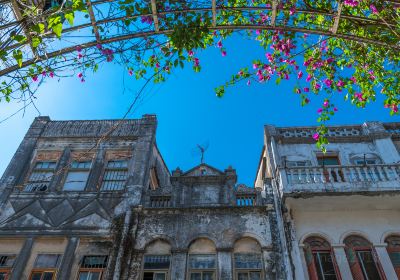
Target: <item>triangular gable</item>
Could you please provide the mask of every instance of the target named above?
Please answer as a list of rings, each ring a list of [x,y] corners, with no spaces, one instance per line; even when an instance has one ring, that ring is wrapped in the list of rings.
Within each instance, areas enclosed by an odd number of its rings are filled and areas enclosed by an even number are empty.
[[[224,174],[223,172],[207,164],[203,163],[191,169],[183,174],[182,176],[220,176]]]

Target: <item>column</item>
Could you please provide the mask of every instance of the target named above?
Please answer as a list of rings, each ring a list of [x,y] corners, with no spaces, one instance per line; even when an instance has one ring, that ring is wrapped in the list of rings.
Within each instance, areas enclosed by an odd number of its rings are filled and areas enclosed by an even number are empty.
[[[385,243],[383,244],[375,244],[373,245],[377,254],[379,261],[386,276],[386,279],[397,279],[397,276],[395,271],[393,265],[386,248],[387,244]]]
[[[11,275],[10,280],[18,280],[22,279],[22,276],[24,271],[26,267],[26,265],[30,257],[32,248],[34,243],[34,239],[32,237],[28,237],[30,238],[27,238],[22,248],[15,261],[13,270],[12,271]]]
[[[176,250],[172,252],[172,258],[170,266],[171,268],[171,275],[170,279],[179,280],[185,280],[186,271],[187,255],[187,250]]]
[[[75,251],[77,247],[79,242],[79,238],[75,237],[71,237],[70,239],[69,237],[68,243],[64,252],[64,254],[62,258],[62,261],[59,268],[59,272],[57,275],[57,280],[66,280],[70,279],[70,275],[75,255]]]
[[[295,269],[294,270],[295,275],[295,279],[309,279],[308,271],[304,251],[304,244],[301,244],[297,246],[294,243],[293,247],[292,256],[293,262]]]
[[[217,271],[218,275],[217,279],[222,280],[229,280],[233,279],[232,274],[232,249],[230,248],[219,248],[217,251],[217,263],[218,263],[217,267]]]
[[[333,244],[330,246],[332,246],[336,263],[337,263],[339,270],[342,279],[353,279],[350,268],[345,251],[345,245],[343,244]]]

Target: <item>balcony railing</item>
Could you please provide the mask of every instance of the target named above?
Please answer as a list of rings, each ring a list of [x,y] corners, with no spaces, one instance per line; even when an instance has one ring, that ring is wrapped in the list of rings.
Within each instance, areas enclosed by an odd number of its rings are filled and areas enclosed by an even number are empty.
[[[400,181],[400,164],[378,164],[376,165],[361,165],[339,166],[325,166],[295,167],[285,168],[288,185],[307,184],[343,183],[374,183]]]

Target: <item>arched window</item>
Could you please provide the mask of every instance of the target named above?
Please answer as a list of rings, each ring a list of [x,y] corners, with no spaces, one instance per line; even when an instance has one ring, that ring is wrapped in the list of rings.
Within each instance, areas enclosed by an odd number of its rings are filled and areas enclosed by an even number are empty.
[[[380,280],[385,279],[383,276],[378,259],[374,250],[371,243],[367,240],[359,236],[348,236],[344,241],[346,252],[347,258],[349,262],[351,271],[354,279],[357,280]]]
[[[400,235],[397,236],[390,236],[385,239],[385,242],[388,244],[387,249],[389,255],[397,275],[400,280]]]
[[[251,238],[245,237],[235,242],[234,248],[234,260],[235,280],[258,280],[262,279],[262,271],[263,273],[262,264],[262,253],[260,244],[255,240]]]
[[[304,249],[310,280],[336,280],[341,279],[340,274],[337,268],[333,252],[331,247],[329,243],[324,239],[320,237],[309,237],[304,241],[305,247]]]
[[[200,238],[191,243],[189,248],[188,265],[188,272],[190,280],[215,280],[216,278],[217,261],[216,258],[216,248],[214,244],[211,240],[204,238]]]
[[[145,250],[143,261],[143,280],[164,280],[168,279],[170,264],[171,247],[169,243],[161,240],[156,240],[148,245]]]

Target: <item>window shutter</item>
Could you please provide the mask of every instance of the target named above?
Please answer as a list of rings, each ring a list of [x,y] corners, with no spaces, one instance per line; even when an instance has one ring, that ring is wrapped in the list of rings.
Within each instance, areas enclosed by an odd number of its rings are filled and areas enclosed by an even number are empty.
[[[318,275],[317,273],[315,264],[314,259],[311,248],[308,246],[304,248],[306,262],[308,270],[310,280],[318,280]]]
[[[379,258],[376,251],[374,247],[373,247],[371,251],[372,251],[372,255],[375,263],[378,269],[378,271],[380,275],[381,279],[385,280],[387,279],[384,272],[383,273],[383,269],[380,263]]]
[[[350,267],[352,275],[354,280],[365,280],[359,263],[356,255],[353,249],[348,247],[345,247],[346,254]]]

